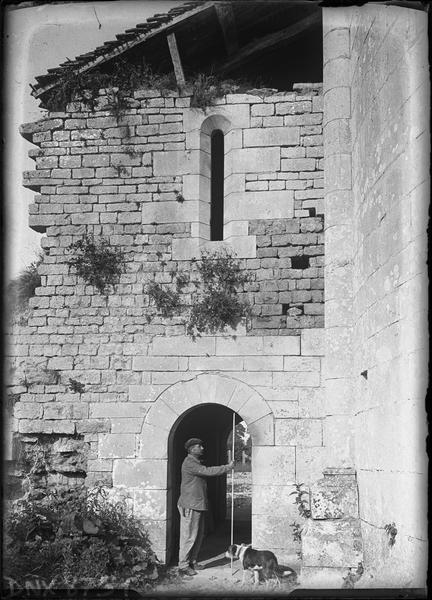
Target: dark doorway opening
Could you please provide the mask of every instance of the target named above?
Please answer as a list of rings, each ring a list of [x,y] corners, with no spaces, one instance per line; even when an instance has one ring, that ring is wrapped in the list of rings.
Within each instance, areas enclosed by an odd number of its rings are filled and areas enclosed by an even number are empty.
[[[222,130],[218,129],[212,132],[211,137],[211,195],[210,218],[210,237],[211,241],[219,241],[223,239],[224,203],[224,136]]]
[[[205,442],[205,453],[202,462],[207,466],[219,465],[228,463],[227,443],[232,429],[233,410],[221,405],[209,403],[192,408],[181,416],[172,427],[168,442],[167,523],[167,564],[174,565],[178,563],[179,536],[180,526],[177,502],[180,493],[181,465],[185,457],[184,442],[191,437],[200,437]],[[220,557],[226,550],[230,542],[230,516],[227,510],[227,476],[207,477],[209,510],[206,516],[206,534],[199,557],[200,562],[205,560],[208,566],[227,560]],[[234,540],[249,543],[251,536],[251,520],[237,520],[234,515]],[[242,421],[241,417],[235,412],[236,425]]]

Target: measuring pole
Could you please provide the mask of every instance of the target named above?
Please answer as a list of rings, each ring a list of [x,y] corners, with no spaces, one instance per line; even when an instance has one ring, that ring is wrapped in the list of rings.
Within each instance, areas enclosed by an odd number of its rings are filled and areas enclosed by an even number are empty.
[[[232,473],[231,496],[231,546],[234,542],[234,467],[233,465]],[[235,414],[233,410],[232,436],[232,459],[234,462],[235,444]],[[233,573],[233,558],[231,555],[231,576]]]

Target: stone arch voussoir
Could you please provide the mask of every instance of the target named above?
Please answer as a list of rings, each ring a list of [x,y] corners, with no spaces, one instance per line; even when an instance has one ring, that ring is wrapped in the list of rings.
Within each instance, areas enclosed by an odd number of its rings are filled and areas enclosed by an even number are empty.
[[[161,393],[146,415],[141,434],[141,438],[146,440],[146,444],[141,444],[140,451],[140,458],[155,458],[155,454],[159,452],[158,456],[165,459],[168,436],[174,424],[180,416],[188,410],[196,406],[211,403],[223,405],[237,412],[247,424],[254,445],[274,445],[274,431],[273,414],[267,403],[258,392],[244,382],[224,375],[212,373],[202,373],[191,379],[175,383]]]

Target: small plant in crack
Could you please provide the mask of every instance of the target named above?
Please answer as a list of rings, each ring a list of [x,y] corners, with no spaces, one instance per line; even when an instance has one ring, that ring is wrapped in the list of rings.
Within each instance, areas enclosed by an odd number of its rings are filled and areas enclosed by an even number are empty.
[[[117,172],[117,174],[121,177],[127,177],[129,174],[128,170],[125,166],[121,165],[113,165],[113,167]]]
[[[42,370],[44,374],[48,377],[48,380],[51,380],[52,383],[56,385],[60,383],[61,379],[61,376],[60,371],[53,369],[49,369],[45,366]]]
[[[343,589],[350,589],[354,588],[354,584],[360,579],[364,572],[363,562],[359,562],[357,568],[349,568],[347,575],[343,577],[344,583],[342,586]]]
[[[71,391],[75,393],[84,393],[85,389],[85,385],[77,380],[70,378],[69,379],[69,386],[68,386]]]
[[[106,295],[108,288],[114,285],[119,281],[121,274],[125,272],[126,268],[125,254],[122,250],[116,247],[111,247],[109,241],[104,238],[95,239],[93,236],[86,234],[78,241],[70,245],[68,249],[73,255],[68,261],[68,264],[76,270],[77,275],[83,279],[89,284],[95,286],[101,294]]]
[[[301,517],[307,518],[311,518],[310,501],[310,494],[308,490],[303,489],[304,483],[294,483],[295,491],[291,492],[290,495],[295,495],[294,502],[297,506],[298,511]]]
[[[174,190],[175,196],[175,198],[177,202],[182,204],[185,200],[185,199],[181,193],[177,190]]]
[[[126,146],[124,150],[125,154],[131,158],[138,158],[141,154],[141,152],[139,152],[136,150],[131,146]]]
[[[387,524],[383,527],[386,532],[388,537],[388,546],[393,547],[395,543],[396,537],[398,531],[396,527],[394,522]]]
[[[301,542],[302,526],[297,522],[292,522],[291,524],[293,535],[293,540],[297,542]]]
[[[30,384],[29,379],[28,381],[27,375],[25,372],[22,377],[18,380],[19,385],[23,387],[28,388]]]

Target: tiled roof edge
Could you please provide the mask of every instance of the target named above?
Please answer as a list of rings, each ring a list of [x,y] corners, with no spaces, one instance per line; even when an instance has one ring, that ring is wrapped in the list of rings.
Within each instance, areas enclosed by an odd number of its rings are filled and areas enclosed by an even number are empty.
[[[69,60],[54,68],[48,69],[46,74],[35,77],[37,84],[30,84],[32,90],[31,94],[37,98],[50,89],[56,86],[63,74],[65,74],[72,68],[75,72],[80,73],[105,62],[153,36],[185,19],[214,5],[215,1],[191,0],[178,7],[174,7],[166,13],[159,13],[147,19],[145,23],[139,23],[135,27],[117,35],[117,40],[108,41],[94,50],[78,56],[73,60]]]

